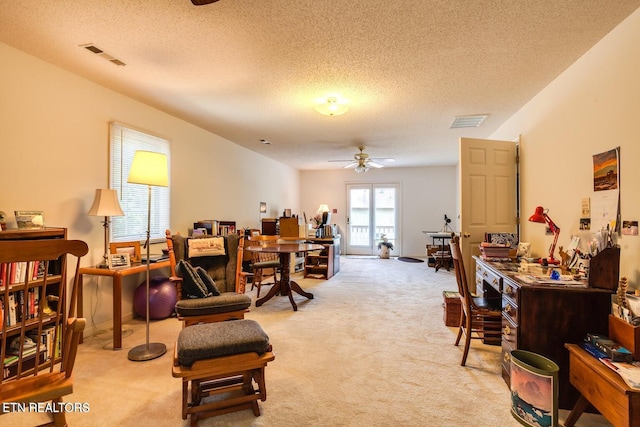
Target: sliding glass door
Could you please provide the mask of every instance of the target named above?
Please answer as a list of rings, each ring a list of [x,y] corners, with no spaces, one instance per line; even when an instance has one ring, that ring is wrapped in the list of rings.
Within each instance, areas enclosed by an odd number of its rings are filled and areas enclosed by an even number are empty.
[[[399,192],[397,184],[347,184],[347,203],[348,209],[346,254],[373,255],[379,254],[377,246],[384,234],[394,247],[390,255],[399,254],[399,242],[398,221]]]

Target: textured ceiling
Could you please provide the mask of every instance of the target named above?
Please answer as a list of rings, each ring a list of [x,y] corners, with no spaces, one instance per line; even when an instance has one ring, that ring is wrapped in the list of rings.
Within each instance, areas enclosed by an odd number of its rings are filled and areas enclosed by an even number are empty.
[[[342,164],[327,160],[350,159],[361,144],[372,157],[395,157],[394,167],[457,164],[457,140],[459,136],[486,137],[639,6],[640,0],[601,1],[575,0],[463,1],[441,0],[221,0],[208,6],[195,6],[188,0],[0,0],[0,41],[181,118],[254,151],[300,169],[340,168]],[[314,100],[333,93],[348,99],[350,111],[338,117],[321,116],[314,109]],[[449,129],[455,115],[491,114],[479,128]],[[91,43],[127,64],[120,67],[78,46]],[[261,138],[270,141],[271,145],[260,144]]]

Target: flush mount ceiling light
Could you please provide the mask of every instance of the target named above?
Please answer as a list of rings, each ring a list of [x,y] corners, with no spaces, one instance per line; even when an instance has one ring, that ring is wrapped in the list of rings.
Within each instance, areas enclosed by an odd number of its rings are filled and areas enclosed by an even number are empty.
[[[331,96],[327,98],[319,101],[315,108],[319,113],[324,115],[331,116],[336,116],[341,115],[347,112],[348,108],[345,100],[339,100],[336,96]]]

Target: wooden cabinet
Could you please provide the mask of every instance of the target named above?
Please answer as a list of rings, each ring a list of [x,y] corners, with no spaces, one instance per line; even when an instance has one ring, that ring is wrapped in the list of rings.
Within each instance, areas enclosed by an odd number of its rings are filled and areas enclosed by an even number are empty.
[[[320,251],[309,252],[305,257],[304,274],[304,278],[316,278],[329,279],[340,270],[340,236],[330,238],[310,238],[306,241],[323,245],[324,249]]]
[[[608,331],[608,315],[611,309],[611,291],[587,287],[579,287],[548,285],[533,285],[518,280],[518,264],[505,264],[486,261],[479,257],[474,257],[476,262],[476,289],[487,298],[502,298],[502,375],[506,383],[510,386],[510,363],[511,351],[517,349],[531,351],[554,361],[560,367],[559,378],[559,407],[563,409],[571,409],[578,398],[578,393],[569,381],[569,355],[564,346],[565,343],[580,343],[588,333],[593,333],[606,335]]]
[[[45,289],[44,271],[45,263],[36,263],[16,262],[0,264],[0,312],[4,319],[4,324],[0,332],[1,342],[7,342],[7,348],[14,338],[20,339],[21,331],[21,324],[26,324],[25,335],[35,340],[39,339],[47,348],[41,348],[39,369],[49,368],[52,362],[56,363],[61,360],[60,344],[62,337],[62,326],[65,321],[65,311],[66,303],[64,295],[60,295],[62,287],[66,285],[65,274],[65,258],[61,257],[57,260],[49,263]],[[6,241],[57,239],[66,239],[66,228],[46,228],[30,230],[16,229],[0,231],[0,240]],[[3,380],[14,376],[18,367],[9,356],[10,348],[0,349],[5,356],[3,367]],[[36,356],[34,352],[33,357],[28,356],[23,360],[22,373],[35,367]],[[45,311],[40,335],[38,335],[38,311],[41,306]],[[55,312],[60,307],[61,316],[57,322],[51,312]],[[53,341],[53,337],[57,335],[58,346]],[[28,276],[29,287],[25,287],[25,280]],[[23,317],[27,322],[20,323]]]

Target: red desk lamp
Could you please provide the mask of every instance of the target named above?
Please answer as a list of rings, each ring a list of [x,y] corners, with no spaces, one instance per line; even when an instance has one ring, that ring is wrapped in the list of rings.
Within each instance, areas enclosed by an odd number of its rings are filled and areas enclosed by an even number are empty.
[[[530,222],[542,223],[546,223],[551,231],[554,235],[554,239],[550,249],[548,258],[546,259],[546,263],[555,265],[560,263],[560,261],[554,258],[554,253],[556,245],[560,231],[560,228],[551,220],[547,214],[548,209],[546,210],[541,206],[537,206],[535,212],[529,219]],[[544,264],[544,259],[542,257],[538,262]]]

